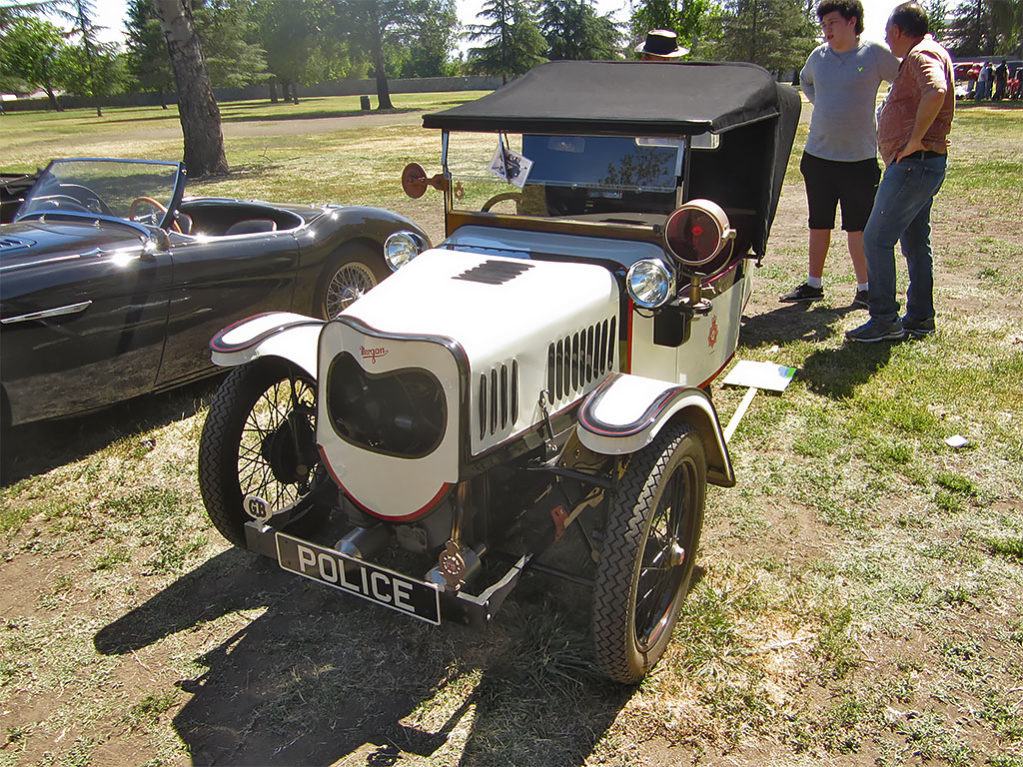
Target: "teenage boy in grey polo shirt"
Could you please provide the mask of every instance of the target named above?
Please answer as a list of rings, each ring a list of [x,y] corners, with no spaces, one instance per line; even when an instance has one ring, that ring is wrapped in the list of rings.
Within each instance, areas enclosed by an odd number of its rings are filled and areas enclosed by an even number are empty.
[[[891,83],[897,77],[899,62],[885,46],[871,41],[861,41],[863,9],[860,0],[822,0],[816,9],[826,41],[811,53],[800,75],[801,86],[809,101],[814,105],[808,138],[800,167],[805,183],[809,212],[809,261],[807,281],[779,298],[784,302],[813,302],[823,297],[822,277],[838,203],[842,210],[842,228],[846,230],[849,250],[857,282],[853,306],[867,308],[868,282],[863,245],[863,231],[871,210],[880,175],[877,159],[876,96],[882,79]]]

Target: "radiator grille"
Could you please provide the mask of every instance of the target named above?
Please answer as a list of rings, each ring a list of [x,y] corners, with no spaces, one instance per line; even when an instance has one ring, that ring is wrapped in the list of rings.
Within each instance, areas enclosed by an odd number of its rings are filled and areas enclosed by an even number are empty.
[[[617,340],[616,319],[613,317],[553,342],[548,347],[547,390],[554,402],[580,395],[591,383],[602,379],[613,367],[615,346]]]
[[[484,439],[488,434],[494,435],[512,426],[518,418],[519,397],[518,386],[518,362],[513,360],[481,374],[479,384],[478,418],[480,439]]]

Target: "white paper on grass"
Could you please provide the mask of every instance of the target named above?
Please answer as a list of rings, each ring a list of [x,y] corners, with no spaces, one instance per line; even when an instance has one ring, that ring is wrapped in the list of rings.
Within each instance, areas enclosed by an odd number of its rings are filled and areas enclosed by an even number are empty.
[[[743,360],[738,363],[726,377],[723,382],[726,385],[749,387],[774,391],[784,391],[791,381],[797,369],[766,362],[759,362]]]
[[[969,442],[963,435],[953,435],[944,440],[946,444],[953,448],[958,448],[966,446]]]
[[[520,188],[524,187],[534,161],[532,161],[522,155],[504,147],[503,143],[499,140],[495,153],[489,167],[490,172],[499,178]]]

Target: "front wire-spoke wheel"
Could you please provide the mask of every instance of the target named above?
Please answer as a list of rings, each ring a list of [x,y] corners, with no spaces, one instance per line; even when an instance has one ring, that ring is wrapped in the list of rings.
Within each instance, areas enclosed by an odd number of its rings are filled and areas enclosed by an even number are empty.
[[[246,510],[246,504],[267,516],[288,513],[293,519],[303,515],[322,518],[322,510],[316,508],[317,492],[329,482],[320,463],[315,441],[316,383],[282,360],[261,359],[233,370],[221,387],[210,407],[202,434],[199,453],[199,485],[207,512],[215,527],[233,544],[245,545],[244,523],[253,517]]]
[[[670,424],[664,427],[653,442],[630,459],[611,505],[594,587],[592,623],[596,663],[602,672],[616,681],[631,684],[638,682],[658,662],[668,644],[691,579],[702,523],[706,489],[706,461],[704,449],[696,431],[687,424]]]

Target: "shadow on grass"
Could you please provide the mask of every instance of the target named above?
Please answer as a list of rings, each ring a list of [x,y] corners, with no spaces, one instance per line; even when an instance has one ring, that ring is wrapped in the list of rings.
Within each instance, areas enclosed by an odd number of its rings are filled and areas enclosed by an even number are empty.
[[[869,344],[847,342],[837,349],[821,349],[810,354],[803,362],[799,371],[800,379],[807,381],[810,390],[818,394],[837,400],[845,399],[853,395],[858,387],[868,382],[870,378],[889,362],[892,345],[889,341]]]
[[[45,473],[59,466],[74,462],[103,449],[128,435],[147,431],[193,415],[215,392],[223,376],[217,376],[162,394],[141,396],[86,416],[34,423],[13,427],[4,433],[0,463],[0,485],[5,487],[24,478]]]
[[[837,334],[832,325],[841,317],[853,309],[851,307],[829,308],[816,304],[785,304],[775,310],[761,314],[742,318],[739,344],[744,347],[751,348],[772,344],[783,345],[800,340],[811,342],[821,342]]]
[[[578,588],[540,576],[526,578],[487,630],[445,625],[436,628],[284,573],[271,561],[234,549],[214,557],[94,635],[95,648],[105,655],[126,655],[171,636],[240,611],[245,625],[222,643],[192,660],[206,673],[177,683],[190,697],[173,721],[195,764],[334,764],[352,757],[355,764],[393,765],[412,755],[436,759],[438,764],[565,766],[583,764],[634,691],[599,678],[589,666],[588,603]],[[248,621],[248,611],[263,610],[262,614]]]
[[[334,118],[347,118],[374,115],[382,115],[403,114],[412,112],[423,111],[419,108],[412,107],[381,110],[376,109],[365,111],[357,109],[351,110],[309,111],[276,114],[270,116],[261,114],[243,115],[228,114],[222,117],[224,122],[269,122]]]

